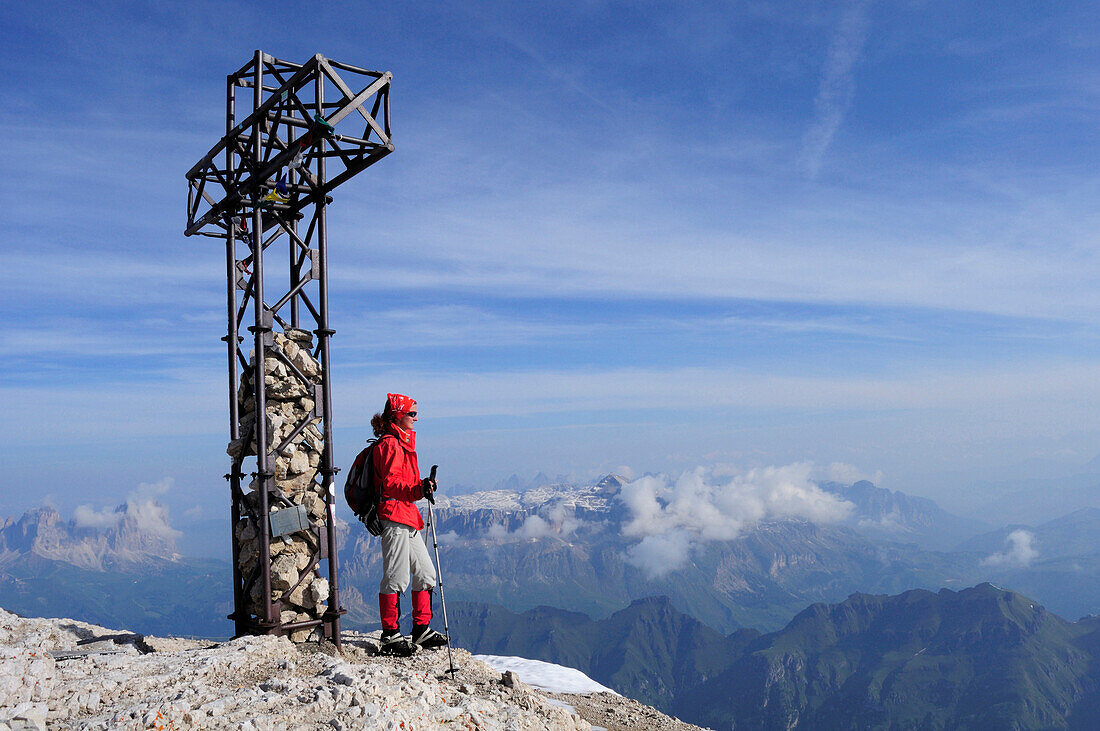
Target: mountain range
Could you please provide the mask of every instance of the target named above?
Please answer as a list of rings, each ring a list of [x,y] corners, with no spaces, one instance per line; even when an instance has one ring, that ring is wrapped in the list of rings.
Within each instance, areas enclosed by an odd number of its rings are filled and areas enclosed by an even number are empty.
[[[832,483],[822,486],[822,493],[851,508],[840,521],[816,522],[799,516],[765,518],[724,539],[693,540],[676,566],[659,554],[646,562],[637,561],[639,538],[629,532],[633,515],[622,495],[626,479],[611,474],[592,486],[550,485],[520,491],[498,490],[440,498],[435,510],[440,554],[448,579],[448,594],[460,600],[494,603],[518,612],[545,603],[603,618],[638,598],[667,595],[681,611],[724,633],[743,627],[771,630],[781,627],[810,602],[839,600],[856,591],[894,592],[916,587],[964,586],[981,580],[980,556],[929,550],[921,546],[951,543],[982,530],[983,525],[951,516],[930,501],[878,488],[866,481],[847,486]],[[354,529],[342,551],[343,586],[354,586],[370,598],[381,569],[377,539]],[[362,609],[364,618],[374,616],[368,602]],[[685,528],[672,536],[692,534]]]
[[[672,707],[692,720],[718,729],[747,728],[1050,728],[1096,728],[1100,721],[1100,654],[1100,618],[1067,622],[1026,597],[986,584],[958,592],[914,590],[890,597],[857,594],[836,605],[813,605],[802,612],[781,631],[757,638],[725,670],[680,696]]]
[[[853,592],[894,593],[914,588],[959,588],[988,580],[1028,594],[1062,616],[1079,617],[1100,608],[1100,554],[1093,549],[1100,534],[1100,510],[1084,510],[1038,526],[1010,526],[992,531],[943,511],[932,501],[880,488],[868,482],[820,484],[820,491],[851,507],[835,521],[816,521],[796,516],[768,516],[712,541],[696,536],[679,557],[659,554],[638,560],[647,538],[629,533],[637,514],[624,497],[625,478],[609,475],[593,485],[544,484],[519,491],[497,490],[454,496],[440,495],[435,511],[442,560],[451,598],[499,605],[515,612],[549,604],[603,619],[640,598],[668,595],[678,610],[725,634],[744,627],[776,631],[810,603],[839,601]],[[128,577],[137,592],[156,582],[142,577],[172,576],[156,593],[196,609],[180,616],[206,617],[197,607],[208,595],[178,592],[188,575],[228,575],[228,563],[180,556],[177,541],[195,537],[170,528],[164,508],[150,501],[65,520],[53,508],[39,508],[0,523],[0,599],[14,595],[15,609],[42,587],[23,583],[49,573],[58,584],[55,597],[35,599],[39,612],[68,596],[65,610],[72,614],[114,576]],[[339,522],[342,598],[351,623],[366,627],[378,621],[374,598],[381,559],[376,540],[355,524]],[[96,620],[141,627],[142,618],[105,595],[95,604]],[[158,631],[224,635],[229,623],[214,618],[198,627],[158,627]],[[210,591],[228,615],[228,578]],[[674,538],[691,533],[681,528],[655,539]],[[931,550],[963,537],[953,550]],[[658,506],[671,511],[667,498],[659,498]],[[76,588],[61,589],[62,578]],[[527,484],[546,482],[545,475]]]
[[[864,536],[876,540],[905,543],[912,542],[926,549],[947,550],[964,540],[979,533],[989,530],[990,526],[980,521],[956,516],[944,510],[932,500],[878,487],[869,481],[861,480],[850,485],[836,482],[821,482],[823,489],[853,504],[856,508],[845,524]]]
[[[1087,464],[1085,472],[1057,477],[1036,477],[1005,482],[980,484],[973,487],[971,494],[959,507],[968,513],[982,516],[985,521],[993,525],[1001,525],[1017,523],[1034,525],[1052,520],[1067,513],[1084,508],[1100,508],[1100,456]]]
[[[1096,728],[1100,721],[1100,617],[1069,623],[1026,597],[986,584],[962,590],[914,590],[893,596],[854,594],[838,604],[812,604],[779,630],[765,634],[746,629],[724,636],[677,611],[665,597],[640,600],[602,621],[544,606],[517,615],[499,607],[458,604],[453,625],[459,642],[477,652],[518,654],[577,667],[599,682],[695,723],[717,729],[795,729]]]
[[[1029,541],[1036,553],[1046,559],[1088,555],[1100,551],[1100,508],[1082,508],[1058,518],[1037,524],[1011,524],[973,537],[959,544],[955,550],[992,554],[1004,549],[1010,535],[1018,531],[1023,531],[1030,535]]]

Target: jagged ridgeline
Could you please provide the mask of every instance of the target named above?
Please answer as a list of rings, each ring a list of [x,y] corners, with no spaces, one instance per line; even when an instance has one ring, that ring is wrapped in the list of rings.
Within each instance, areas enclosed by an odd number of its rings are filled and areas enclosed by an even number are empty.
[[[780,630],[764,634],[744,628],[725,637],[679,611],[665,598],[643,599],[601,621],[553,607],[540,607],[518,614],[493,606],[457,602],[452,610],[452,624],[463,629],[463,643],[476,652],[529,657],[578,668],[594,680],[690,722],[720,731],[755,729],[1100,729],[1100,616],[1068,623],[1025,596],[987,584],[961,590],[913,590],[892,596],[857,593],[840,603],[811,605]]]
[[[291,436],[296,426],[316,411],[312,392],[292,368],[314,384],[321,382],[321,366],[312,354],[312,333],[302,329],[288,328],[282,333],[273,333],[273,349],[280,350],[286,361],[270,353],[263,364],[266,406],[265,412],[268,447],[272,452]],[[292,590],[281,603],[280,620],[283,624],[317,619],[326,611],[329,586],[311,559],[319,547],[317,534],[304,530],[271,539],[270,552],[272,601],[279,601],[288,590]],[[276,491],[271,497],[273,509],[303,506],[313,525],[323,527],[327,521],[324,488],[317,479],[324,445],[318,417],[314,417],[274,458],[274,480]],[[237,397],[240,411],[240,438],[229,443],[227,453],[236,460],[256,455],[256,407],[251,373],[255,372],[255,353],[251,353],[250,368],[242,373]],[[247,514],[232,528],[239,549],[238,566],[245,578],[252,575],[261,559],[261,542],[257,522]],[[252,614],[262,615],[264,602],[262,582],[255,581],[248,598]],[[260,514],[259,480],[253,479],[244,497],[245,504],[252,513]],[[319,639],[321,629],[294,630],[289,637],[296,642]]]

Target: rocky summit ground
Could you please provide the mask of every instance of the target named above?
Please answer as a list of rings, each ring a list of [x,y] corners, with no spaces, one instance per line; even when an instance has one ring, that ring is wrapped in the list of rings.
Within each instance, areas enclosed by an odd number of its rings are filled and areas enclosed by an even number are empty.
[[[422,651],[408,659],[375,656],[375,636],[346,632],[342,654],[331,645],[295,644],[282,637],[246,637],[222,643],[185,639],[145,637],[72,620],[23,618],[0,609],[0,729],[242,729],[250,731],[285,729],[385,729],[389,731],[423,731],[428,729],[585,730],[594,728],[585,717],[599,718],[607,729],[695,729],[665,717],[648,707],[608,694],[581,696],[549,694],[533,689],[514,676],[507,679],[462,649],[453,652],[459,672],[450,677],[446,650]]]

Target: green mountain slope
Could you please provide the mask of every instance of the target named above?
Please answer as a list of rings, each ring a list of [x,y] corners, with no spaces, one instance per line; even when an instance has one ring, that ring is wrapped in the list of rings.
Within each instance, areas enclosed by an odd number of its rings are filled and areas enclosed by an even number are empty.
[[[544,660],[580,669],[594,679],[629,696],[661,708],[669,707],[677,695],[719,673],[750,642],[760,636],[755,630],[741,630],[727,638],[675,609],[666,597],[652,597],[635,601],[628,607],[603,620],[593,620],[585,615],[542,606],[518,615],[498,606],[457,602],[450,616],[456,643],[477,653],[512,655]]]
[[[985,584],[958,592],[913,590],[893,597],[856,594],[838,605],[814,605],[802,612],[783,630],[761,637],[720,674],[678,698],[673,710],[693,721],[721,729],[746,728],[1065,728],[1068,722],[1085,729],[1100,721],[1089,701],[1099,690],[1093,670],[1095,642],[1091,623],[1069,623],[1022,596]]]
[[[984,584],[957,592],[915,590],[894,596],[855,594],[839,604],[812,604],[781,630],[763,635],[747,629],[725,637],[676,610],[666,598],[643,599],[601,621],[545,606],[519,614],[498,607],[456,602],[451,627],[458,643],[476,652],[529,657],[576,667],[603,684],[697,724],[719,729],[991,729],[1100,728],[1100,617],[1069,623],[1021,595]]]

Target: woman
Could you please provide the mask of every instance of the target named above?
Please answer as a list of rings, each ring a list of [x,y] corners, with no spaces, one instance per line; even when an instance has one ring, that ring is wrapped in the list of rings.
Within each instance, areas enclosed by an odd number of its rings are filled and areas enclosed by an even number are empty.
[[[379,496],[378,514],[383,526],[381,541],[383,557],[383,575],[379,590],[379,605],[382,628],[380,651],[385,654],[408,655],[415,651],[414,644],[425,648],[440,647],[447,644],[446,636],[430,628],[432,591],[436,580],[436,573],[420,531],[425,526],[415,501],[432,493],[437,486],[429,479],[421,479],[416,455],[414,426],[417,419],[417,402],[402,394],[389,394],[383,411],[374,415],[370,423],[379,442],[371,451],[372,473]],[[413,626],[411,638],[407,639],[399,633],[398,622],[400,616],[399,597],[410,584],[410,573],[412,582]]]

